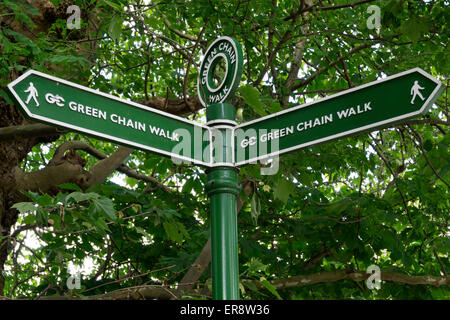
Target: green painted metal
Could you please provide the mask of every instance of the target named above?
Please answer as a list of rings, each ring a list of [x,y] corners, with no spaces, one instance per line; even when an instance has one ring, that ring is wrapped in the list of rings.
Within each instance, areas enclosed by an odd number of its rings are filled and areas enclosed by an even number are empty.
[[[202,61],[200,68],[198,80],[198,95],[200,100],[204,106],[229,101],[233,96],[239,85],[242,73],[243,65],[243,60],[242,47],[235,39],[225,36],[216,39],[208,48]],[[216,86],[214,83],[214,74],[223,74],[222,78]],[[217,70],[221,60],[224,61],[224,66],[225,70]]]
[[[239,271],[238,248],[237,211],[237,196],[239,192],[238,177],[237,170],[233,167],[224,167],[220,166],[207,170],[208,180],[206,184],[206,191],[210,198],[211,220],[211,242],[213,297],[216,300],[235,300],[239,299]],[[232,127],[235,123],[236,109],[233,105],[226,103],[218,103],[207,106],[206,111],[207,123],[216,126],[212,130],[213,139],[221,139],[219,148],[216,140],[214,140],[215,146],[213,149],[215,153],[212,157],[215,163],[220,162],[232,162]],[[237,82],[239,83],[240,73]]]
[[[380,128],[426,113],[444,89],[442,83],[419,68],[415,68],[410,70],[338,93],[311,103],[301,105],[245,123],[235,127],[235,165],[239,166],[256,160],[270,157],[334,139]]]
[[[232,162],[233,164],[233,129],[236,124],[235,119],[236,109],[233,105],[226,103],[219,103],[207,107],[206,114],[208,120],[207,124],[215,127],[210,127],[212,140],[212,152],[211,157],[213,166],[224,166],[233,167]]]
[[[239,299],[239,275],[238,252],[237,211],[237,197],[239,190],[237,169],[233,167],[215,167],[207,171],[207,180],[206,189],[207,193],[210,198],[211,222],[212,277],[213,289],[213,298],[216,300],[234,300]],[[229,130],[230,126],[224,126],[222,122],[225,120],[234,120],[234,114],[235,110],[234,106],[228,104],[212,105],[212,112],[208,113],[208,122],[215,122],[221,134],[216,136],[222,139],[221,144],[222,148],[214,148],[216,153],[222,153],[222,159],[228,159],[232,156],[230,147],[232,135],[225,134],[225,130]],[[217,159],[217,155],[213,155],[213,159]]]
[[[211,220],[211,235],[213,298],[217,300],[239,300],[238,232],[237,227],[237,197],[239,190],[237,169],[234,168],[232,156],[233,149],[232,145],[233,137],[232,130],[235,124],[235,117],[236,111],[234,106],[225,102],[232,98],[239,84],[242,73],[242,49],[239,43],[230,37],[220,37],[212,43],[207,50],[201,66],[198,81],[198,90],[200,99],[206,107],[207,123],[211,128],[213,142],[214,146],[212,154],[213,163],[218,166],[207,170],[207,178],[206,190],[210,198]],[[226,60],[226,68],[222,83],[214,88],[212,80],[220,57]],[[221,162],[225,166],[220,166]]]
[[[238,252],[237,210],[237,197],[239,190],[237,169],[228,167],[218,167],[209,169],[206,189],[210,198],[211,220],[212,279],[213,281],[213,298],[216,300],[235,300],[239,299],[239,275]]]
[[[235,122],[236,112],[236,108],[232,105],[228,103],[216,103],[218,104],[213,104],[208,106],[206,110],[206,115],[207,119],[215,119],[213,120],[208,120],[208,123],[212,122],[217,123],[230,123],[234,124]]]

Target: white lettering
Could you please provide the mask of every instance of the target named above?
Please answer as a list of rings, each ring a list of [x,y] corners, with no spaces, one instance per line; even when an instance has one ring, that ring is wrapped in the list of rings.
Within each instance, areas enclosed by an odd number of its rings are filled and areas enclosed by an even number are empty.
[[[205,315],[209,318],[211,317],[214,311],[214,307],[190,306],[192,305],[188,304],[187,305],[186,307],[181,307],[180,312],[181,315]]]
[[[344,109],[346,110],[337,111],[337,112],[339,119],[345,118],[347,117],[348,109]]]
[[[161,137],[166,138],[173,141],[179,141],[180,137],[178,131],[182,129],[177,129],[173,132],[172,132],[169,130],[165,130],[161,128],[157,127],[155,127],[149,124],[148,126],[150,130],[150,133]],[[179,132],[183,132],[184,134],[184,130]]]
[[[315,118],[314,120],[313,127],[320,125],[321,125],[320,119],[319,118]]]
[[[309,120],[309,122],[304,122],[305,128],[305,130],[312,127],[312,120]]]
[[[92,107],[83,105],[74,101],[70,101],[69,104],[69,109],[76,112],[82,113],[88,116],[90,116],[96,118],[100,118],[106,120],[107,115],[106,111],[103,111],[99,109]]]
[[[70,102],[69,103],[69,108],[74,111],[78,110],[77,109],[77,103],[72,101]]]
[[[117,124],[132,128],[136,130],[142,131],[144,132],[146,131],[146,127],[144,123],[130,119],[125,118],[127,117],[122,117],[116,114],[111,114],[110,119],[112,122]]]
[[[333,114],[328,114],[330,115],[326,115],[323,117],[322,124],[324,124],[329,122],[333,122]]]
[[[349,114],[349,116],[352,115],[356,115],[356,113],[353,107],[351,108],[350,108],[348,116]]]
[[[292,134],[294,131],[294,127],[292,126],[288,127],[286,129],[287,132],[286,135]]]
[[[356,105],[356,111],[354,107],[353,107],[341,110],[336,112],[340,120],[341,119],[346,118],[350,116],[360,114],[372,110],[371,105],[370,107],[371,102],[366,102],[365,104],[364,102],[364,107],[361,107],[361,105]],[[332,117],[331,120],[332,122]]]
[[[160,128],[151,126],[152,125],[149,125],[150,131],[152,134],[158,135]]]

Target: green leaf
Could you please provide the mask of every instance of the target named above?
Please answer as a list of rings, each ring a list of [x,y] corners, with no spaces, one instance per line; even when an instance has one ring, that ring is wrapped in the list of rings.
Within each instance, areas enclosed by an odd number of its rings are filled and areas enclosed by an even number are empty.
[[[166,219],[171,219],[175,216],[180,217],[180,215],[176,210],[170,209],[161,209],[157,208],[157,213],[163,217],[168,218]]]
[[[282,300],[281,296],[278,293],[275,287],[268,281],[263,277],[260,278],[260,283],[267,289],[275,296],[278,298],[276,299]]]
[[[96,212],[99,212],[109,220],[114,222],[117,218],[116,210],[114,209],[114,205],[112,200],[107,198],[100,198],[98,199],[94,199],[93,202],[94,207]]]
[[[34,201],[37,202],[37,199],[41,196],[38,193],[30,191],[23,191],[24,196],[25,195]]]
[[[414,42],[416,42],[419,40],[423,33],[428,31],[430,27],[428,23],[425,19],[421,18],[414,17],[409,19],[408,19],[401,24],[400,30]]]
[[[257,89],[253,87],[250,85],[246,85],[239,88],[238,91],[242,96],[244,100],[255,112],[261,116],[263,116],[267,115],[267,114],[264,109],[264,105],[260,100],[260,94]]]
[[[426,151],[431,151],[433,147],[433,144],[431,140],[429,139],[428,139],[424,141],[423,146]]]
[[[13,205],[12,208],[18,209],[17,210],[21,213],[30,212],[34,212],[37,208],[33,202],[21,202]]]
[[[58,186],[62,189],[68,190],[72,190],[80,192],[82,192],[82,189],[78,186],[74,184],[70,183],[65,183]]]
[[[120,5],[115,3],[111,1],[104,0],[105,3],[114,9],[118,11],[121,11],[122,9]]]
[[[188,234],[183,224],[179,222],[172,220],[168,221],[163,222],[163,226],[166,233],[169,239],[175,242],[180,243],[184,240],[184,236],[188,236]]]
[[[295,190],[295,186],[294,185],[291,181],[281,178],[280,178],[273,188],[274,192],[274,195],[275,199],[279,199],[280,200],[285,204],[286,204],[288,200],[291,193]]]
[[[269,267],[268,265],[263,264],[259,258],[254,258],[252,257],[250,261],[245,264],[248,268],[245,273],[251,277],[258,275],[261,275],[261,272],[265,273]]]
[[[37,212],[36,213],[36,223],[41,226],[46,226],[48,222],[48,212],[43,208],[38,208]]]
[[[125,177],[125,182],[132,188],[134,188],[137,184],[138,180],[137,182],[137,179],[130,177]]]
[[[23,223],[28,225],[32,224],[36,222],[36,218],[34,214],[29,214],[25,216],[22,221]]]
[[[44,207],[49,206],[53,203],[53,199],[50,195],[46,194],[44,194],[36,199],[36,203]]]
[[[242,282],[239,282],[239,287],[241,294],[241,295],[245,295],[246,293],[246,291],[244,286]]]
[[[255,292],[258,292],[259,291],[255,284],[252,281],[248,280],[243,280],[242,282],[246,287]]]
[[[96,231],[100,233],[103,236],[105,236],[107,231],[110,231],[106,223],[103,219],[98,219],[92,222],[95,227]],[[85,224],[86,226],[90,224],[88,223],[82,223]]]
[[[2,97],[8,104],[13,105],[14,105],[14,103],[12,99],[10,98],[9,93],[8,95],[4,89],[0,89],[0,97]]]
[[[99,195],[96,193],[91,192],[89,193],[77,192],[73,192],[67,196],[67,200],[68,199],[72,198],[75,202],[79,202],[88,200],[97,199],[99,198]]]
[[[120,16],[116,15],[112,18],[108,30],[108,34],[114,41],[118,40],[121,34],[122,28],[122,24],[123,22]]]
[[[172,222],[165,221],[167,222],[163,222],[163,226],[166,233],[170,240],[177,242],[178,242],[179,238],[176,226],[176,225]]]

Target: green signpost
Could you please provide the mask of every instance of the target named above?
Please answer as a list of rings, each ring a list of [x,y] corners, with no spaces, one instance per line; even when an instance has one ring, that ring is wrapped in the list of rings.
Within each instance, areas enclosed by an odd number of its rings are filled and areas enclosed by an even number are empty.
[[[237,198],[239,191],[237,167],[316,144],[365,131],[377,129],[425,113],[444,89],[442,84],[424,71],[417,68],[357,87],[314,102],[298,106],[252,121],[239,125],[235,121],[235,107],[228,103],[239,85],[243,66],[242,48],[237,41],[228,37],[218,37],[207,50],[200,67],[198,82],[198,94],[201,102],[206,107],[207,127],[203,125],[160,111],[32,70],[27,72],[8,85],[25,116],[34,120],[170,157],[176,161],[190,162],[206,167],[207,177],[206,190],[210,198],[211,222],[213,299],[239,299],[238,241],[237,220]]]
[[[211,218],[212,279],[213,283],[213,297],[220,300],[239,299],[238,239],[237,222],[237,197],[239,192],[238,173],[232,162],[232,131],[235,124],[235,107],[227,102],[231,99],[240,82],[243,64],[242,49],[239,43],[230,37],[219,37],[210,46],[206,52],[200,67],[198,82],[198,92],[202,103],[206,106],[207,124],[214,127],[213,135],[215,139],[211,158],[214,160],[219,159],[220,165],[215,166],[207,171],[208,177],[206,189],[210,198]],[[213,78],[222,60],[225,70],[223,78],[215,85]]]

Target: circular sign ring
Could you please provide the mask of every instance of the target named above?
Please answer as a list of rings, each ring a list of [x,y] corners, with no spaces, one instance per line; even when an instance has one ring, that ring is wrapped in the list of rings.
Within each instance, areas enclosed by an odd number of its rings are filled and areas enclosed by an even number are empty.
[[[206,106],[213,104],[226,102],[232,98],[239,85],[240,79],[242,75],[243,59],[242,49],[239,43],[230,37],[224,36],[216,39],[207,49],[201,64],[197,83],[198,95],[201,103]],[[225,74],[220,84],[216,86],[214,84],[214,74],[221,59],[224,59],[226,64],[225,69]]]
[[[225,83],[227,79],[228,69],[228,61],[226,57],[223,53],[218,53],[213,59],[209,65],[207,69],[208,78],[206,82],[206,85],[209,91],[214,93],[218,91],[222,88]],[[210,87],[212,86],[212,85],[214,73],[219,62],[220,62],[219,58],[223,58],[226,62],[225,73],[221,83],[215,88]]]

